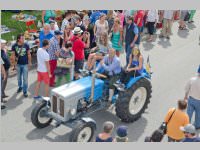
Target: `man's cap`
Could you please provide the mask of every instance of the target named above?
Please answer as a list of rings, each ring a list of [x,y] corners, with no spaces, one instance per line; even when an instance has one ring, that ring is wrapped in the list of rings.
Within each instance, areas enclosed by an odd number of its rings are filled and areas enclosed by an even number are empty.
[[[127,134],[127,127],[125,126],[120,126],[116,129],[118,130],[116,131],[118,136],[120,137],[124,137],[127,136],[128,132]]]
[[[191,124],[189,124],[183,127],[182,125],[180,128],[181,131],[188,133],[195,134],[196,132],[195,127]]]

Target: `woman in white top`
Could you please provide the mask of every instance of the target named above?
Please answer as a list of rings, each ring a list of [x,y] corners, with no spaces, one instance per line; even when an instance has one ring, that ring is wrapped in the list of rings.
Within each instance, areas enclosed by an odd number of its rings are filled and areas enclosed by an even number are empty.
[[[97,46],[91,49],[90,54],[88,58],[87,67],[88,70],[91,70],[97,60],[102,60],[104,56],[108,53],[109,48],[112,48],[112,44],[109,40],[108,38],[108,34],[107,32],[103,32],[100,34],[99,43],[98,41]]]
[[[94,34],[96,38],[96,42],[98,42],[99,38],[101,33],[106,32],[108,33],[108,29],[109,29],[108,25],[108,21],[106,19],[106,15],[103,13],[102,13],[99,18],[100,19],[95,22],[94,30]]]
[[[149,10],[147,16],[147,25],[149,36],[147,40],[150,42],[153,40],[153,36],[156,26],[156,25],[158,21],[158,11],[156,10]]]

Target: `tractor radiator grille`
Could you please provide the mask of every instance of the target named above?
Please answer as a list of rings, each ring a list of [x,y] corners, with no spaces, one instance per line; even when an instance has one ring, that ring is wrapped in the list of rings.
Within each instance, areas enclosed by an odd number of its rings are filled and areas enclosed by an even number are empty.
[[[57,97],[55,96],[52,97],[53,107],[53,112],[56,113],[57,113]]]
[[[64,116],[64,100],[61,100],[60,98],[60,114],[63,118]]]
[[[52,99],[53,107],[52,105],[53,109],[52,107],[53,112],[58,114],[62,116],[63,118],[64,116],[64,100],[60,99],[59,99],[55,96],[53,96]]]

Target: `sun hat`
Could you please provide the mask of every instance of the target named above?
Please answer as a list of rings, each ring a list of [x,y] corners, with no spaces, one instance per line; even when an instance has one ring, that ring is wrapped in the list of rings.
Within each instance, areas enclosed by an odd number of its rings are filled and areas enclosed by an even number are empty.
[[[183,127],[182,125],[180,128],[181,131],[188,133],[195,134],[196,132],[195,127],[191,124],[189,124]]]
[[[75,27],[73,31],[72,29],[72,33],[75,34],[81,34],[83,32],[80,27]]]

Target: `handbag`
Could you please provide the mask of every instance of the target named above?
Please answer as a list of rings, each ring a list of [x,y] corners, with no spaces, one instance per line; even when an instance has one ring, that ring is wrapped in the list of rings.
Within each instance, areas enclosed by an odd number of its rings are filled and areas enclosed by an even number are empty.
[[[176,108],[171,115],[168,121],[167,122],[163,122],[159,128],[159,129],[163,131],[163,134],[166,134],[167,132],[167,125],[171,119],[174,114],[176,110]]]
[[[58,58],[57,61],[57,67],[64,68],[69,68],[69,66],[66,62],[66,59],[62,58]]]

